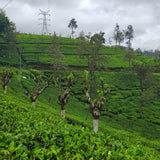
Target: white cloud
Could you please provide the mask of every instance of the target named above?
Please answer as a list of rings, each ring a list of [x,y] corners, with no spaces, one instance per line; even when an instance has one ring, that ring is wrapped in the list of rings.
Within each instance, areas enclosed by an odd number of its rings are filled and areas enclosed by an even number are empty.
[[[40,33],[42,29],[38,24],[39,24],[38,18],[40,18],[39,13],[39,9],[46,10],[50,9],[51,16],[50,18],[51,20],[49,29],[52,34],[55,30],[59,34],[63,34],[61,35],[66,36],[71,33],[67,26],[72,17],[77,20],[78,28],[76,31],[77,35],[82,29],[86,34],[89,32],[96,33],[94,32],[104,31],[107,39],[112,36],[115,25],[117,23],[119,24],[121,29],[125,29],[128,25],[132,25],[134,29],[135,33],[135,37],[133,41],[133,46],[136,48],[140,47],[141,48],[155,49],[160,47],[160,39],[158,34],[160,30],[160,23],[159,19],[160,11],[160,0],[97,0],[84,0],[80,1],[72,0],[12,0],[5,9],[7,14],[13,22],[16,22],[17,30],[23,32],[36,33]],[[6,0],[0,0],[0,3],[3,7],[6,3]]]

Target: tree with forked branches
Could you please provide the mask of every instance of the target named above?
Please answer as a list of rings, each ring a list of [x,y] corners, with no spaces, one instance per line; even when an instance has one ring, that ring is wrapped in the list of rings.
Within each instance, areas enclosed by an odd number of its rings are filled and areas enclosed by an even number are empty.
[[[52,84],[54,78],[53,74],[48,77],[45,77],[45,79],[43,79],[42,74],[35,70],[31,70],[31,75],[34,79],[34,80],[36,83],[36,85],[35,85],[31,94],[30,97],[32,104],[32,106],[35,106],[35,103],[39,95],[43,93],[47,88],[48,86]]]
[[[92,113],[93,119],[93,128],[94,132],[97,132],[98,130],[98,125],[99,119],[101,115],[102,110],[106,100],[106,96],[107,98],[108,96],[110,92],[110,91],[107,85],[105,83],[104,85],[103,78],[100,78],[101,84],[101,88],[102,88],[101,92],[99,89],[99,92],[100,100],[93,100],[89,93],[89,89],[88,85],[89,79],[89,73],[86,71],[85,70],[84,76],[85,92],[86,98],[87,98],[90,105],[90,108],[89,108],[91,115]]]
[[[59,103],[61,107],[61,117],[64,118],[65,118],[65,113],[66,105],[69,99],[70,89],[72,85],[72,83],[73,77],[74,79],[72,72],[67,78],[65,91],[63,93],[63,88],[61,84],[61,79],[62,78],[58,77],[55,82],[56,87],[58,87],[59,93],[58,97]]]
[[[92,37],[90,32],[86,37],[86,41],[80,41],[80,42],[79,46],[78,51],[80,54],[80,58],[87,59],[87,70],[89,71],[90,81],[90,90],[89,88],[90,94],[91,96],[95,94],[96,94],[96,83],[95,79],[96,79],[95,73],[97,70],[101,70],[105,69],[105,65],[109,58],[105,55],[102,52],[100,55],[100,51],[103,47],[104,42],[105,44],[105,39],[104,37],[105,33],[103,32],[98,32],[100,33],[95,33]]]
[[[6,69],[0,72],[1,79],[0,80],[0,82],[1,86],[2,85],[4,93],[5,95],[7,92],[7,85],[11,79],[13,75],[13,71],[9,69]]]

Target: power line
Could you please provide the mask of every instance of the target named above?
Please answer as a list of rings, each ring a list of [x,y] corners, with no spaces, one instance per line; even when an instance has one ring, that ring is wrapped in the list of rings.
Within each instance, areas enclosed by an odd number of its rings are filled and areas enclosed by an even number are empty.
[[[3,6],[2,10],[5,9],[12,0],[10,0]]]
[[[5,9],[12,0],[10,0],[1,8],[0,9],[0,13],[5,13],[4,9]]]
[[[47,22],[51,20],[46,17],[51,15],[49,14],[50,10],[46,11],[44,11],[40,9],[39,8],[40,12],[39,15],[40,15],[44,16],[38,20],[42,20],[42,24],[41,22],[42,26],[42,35],[48,35],[48,28],[49,24]]]

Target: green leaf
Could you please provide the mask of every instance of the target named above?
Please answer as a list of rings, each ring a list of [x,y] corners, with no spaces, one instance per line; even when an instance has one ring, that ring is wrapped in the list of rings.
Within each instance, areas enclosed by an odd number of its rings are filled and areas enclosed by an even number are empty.
[[[12,141],[9,146],[9,151],[13,152],[14,150],[14,141]]]
[[[72,81],[74,77],[72,72],[71,74],[69,74],[71,75],[68,75],[67,79],[71,78]]]
[[[85,70],[84,73],[86,79],[90,78],[89,77],[89,72]]]
[[[8,145],[7,144],[3,142],[0,142],[0,147],[4,147]]]

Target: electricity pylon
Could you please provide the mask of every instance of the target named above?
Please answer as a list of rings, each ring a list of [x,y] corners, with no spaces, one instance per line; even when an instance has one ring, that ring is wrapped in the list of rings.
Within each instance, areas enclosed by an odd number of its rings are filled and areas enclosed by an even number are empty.
[[[4,9],[5,9],[12,0],[8,0],[8,2],[1,8],[0,9],[0,13],[5,13]]]
[[[46,27],[50,25],[46,22],[50,21],[50,19],[47,19],[47,16],[50,16],[49,11],[50,13],[50,10],[46,11],[44,11],[40,9],[39,8],[40,12],[39,15],[40,15],[44,16],[38,20],[42,20],[42,24],[41,22],[42,26],[42,35],[48,35],[48,27]]]

